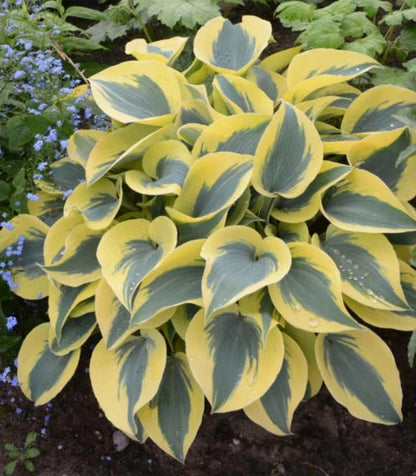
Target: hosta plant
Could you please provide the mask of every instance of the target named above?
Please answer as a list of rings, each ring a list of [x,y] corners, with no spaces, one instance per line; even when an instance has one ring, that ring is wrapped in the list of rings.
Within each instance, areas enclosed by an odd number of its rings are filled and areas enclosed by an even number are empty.
[[[28,300],[49,296],[49,321],[33,329],[24,340],[18,359],[18,376],[24,393],[38,405],[49,402],[71,378],[79,361],[81,347],[93,333],[97,342],[91,357],[90,374],[95,396],[109,420],[133,439],[143,442],[148,436],[166,452],[183,462],[201,422],[206,397],[213,413],[243,409],[247,417],[277,435],[288,434],[297,404],[318,393],[323,381],[335,399],[358,418],[389,425],[401,421],[401,385],[392,352],[372,328],[416,329],[416,272],[409,264],[416,241],[416,213],[409,202],[416,194],[416,131],[399,119],[416,104],[416,92],[393,86],[379,86],[362,92],[347,82],[380,65],[374,59],[355,52],[321,49],[302,52],[297,47],[259,59],[271,36],[271,24],[249,15],[236,25],[218,16],[199,29],[194,42],[195,61],[184,73],[171,67],[187,40],[174,38],[150,44],[138,39],[126,46],[135,59],[111,67],[89,78],[95,103],[114,121],[112,131],[78,130],[69,141],[67,157],[53,163],[48,180],[38,180],[39,202],[31,202],[30,213],[17,216],[0,233],[2,252],[24,238],[23,249],[12,268],[15,292]],[[62,190],[74,189],[65,201]]]

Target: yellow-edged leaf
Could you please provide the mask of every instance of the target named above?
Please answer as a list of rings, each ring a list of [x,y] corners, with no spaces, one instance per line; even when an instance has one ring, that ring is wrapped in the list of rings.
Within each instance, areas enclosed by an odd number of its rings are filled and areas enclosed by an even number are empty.
[[[122,202],[122,185],[120,179],[115,183],[111,180],[103,178],[89,186],[85,183],[78,185],[66,200],[64,210],[64,215],[68,215],[74,210],[82,214],[88,228],[95,230],[101,230],[107,228],[111,223],[117,214]]]
[[[250,405],[244,408],[244,413],[253,421],[269,431],[277,435],[286,435],[291,434],[290,428],[293,415],[299,403],[304,397],[308,379],[308,365],[305,356],[295,340],[283,333],[284,347],[285,351],[282,366],[272,385],[262,397]]]
[[[247,15],[242,17],[242,22],[237,24],[232,24],[229,20],[222,17],[217,17],[210,20],[198,30],[194,40],[194,53],[197,59],[208,65],[214,70],[219,73],[231,73],[241,75],[258,59],[262,51],[266,47],[271,35],[271,23],[254,16]]]
[[[193,240],[178,247],[165,258],[156,269],[150,272],[142,282],[133,302],[131,325],[136,325],[145,323],[162,311],[186,303],[200,304],[202,296],[201,285],[202,275],[204,268],[204,262],[200,256],[201,247],[205,240]]]
[[[268,97],[266,93],[261,90],[257,85],[250,81],[241,77],[230,74],[217,74],[213,81],[213,89],[214,107],[221,112],[232,114],[251,113],[265,114],[271,116],[273,113],[273,100]],[[220,96],[220,106],[218,106],[215,99]],[[222,104],[224,105],[226,111],[222,111]]]
[[[160,385],[157,393],[149,403],[139,411],[138,415],[151,439],[162,449],[167,453],[180,461],[184,462],[187,452],[195,437],[201,423],[204,410],[204,395],[192,375],[185,354],[179,352],[167,357],[166,365]]]
[[[267,115],[247,113],[248,114],[238,114],[222,118],[217,120],[206,128],[199,137],[194,146],[192,152],[193,157],[197,158],[213,152],[228,151],[243,154],[254,155],[258,144],[271,118]]]
[[[270,331],[264,348],[262,338],[262,321],[260,316],[245,316],[240,314],[238,306],[234,304],[215,314],[206,321],[203,310],[199,311],[189,324],[186,336],[186,352],[193,375],[211,404],[213,412],[224,412],[236,410],[245,407],[262,396],[272,384],[281,367],[283,361],[284,347],[282,334],[276,326]]]
[[[164,216],[160,216],[151,222],[144,219],[134,219],[124,221],[114,226],[103,235],[97,249],[97,256],[104,277],[113,290],[116,296],[127,309],[131,309],[133,297],[140,283],[146,275],[160,263],[163,258],[173,251],[176,245],[177,232],[175,226],[171,220]]]
[[[350,329],[360,329],[361,327],[347,312],[342,299],[340,274],[333,260],[322,250],[310,244],[299,242],[288,243],[292,256],[292,264],[290,270],[278,283],[269,285],[270,296],[275,306],[284,319],[294,326],[312,332],[337,332]]]
[[[331,224],[327,229],[326,238],[321,244],[322,249],[331,257],[336,264],[340,272],[342,281],[342,292],[353,299],[371,308],[394,310],[402,310],[407,309],[406,299],[400,284],[400,275],[399,262],[392,246],[384,235],[352,232],[341,230]]]
[[[126,183],[132,190],[145,195],[157,195],[174,194],[178,195],[181,191],[184,180],[193,161],[191,154],[185,145],[179,141],[173,140],[164,140],[156,143],[150,146],[146,151],[143,157],[142,164],[143,171],[135,170],[130,170],[126,172],[125,177]]]
[[[158,61],[145,60],[143,61],[127,61],[105,69],[89,78],[94,100],[101,109],[112,118],[123,123],[138,122],[138,123],[162,126],[172,122],[180,106],[181,96],[179,84],[174,70]]]
[[[334,334],[322,334],[318,336],[316,344],[316,358],[325,384],[332,395],[340,404],[344,405],[353,416],[367,421],[391,425],[400,422],[402,418],[401,408],[402,394],[399,373],[392,354],[387,345],[372,331],[365,329],[358,332],[351,331]]]
[[[206,241],[201,251],[201,256],[207,261],[202,280],[202,293],[206,318],[216,311],[235,302],[242,297],[246,296],[270,284],[277,282],[284,277],[289,270],[291,263],[291,256],[287,245],[277,237],[267,237],[263,239],[255,230],[244,226],[229,226],[213,233]]]
[[[255,156],[252,182],[255,189],[263,195],[270,197],[280,195],[290,199],[301,195],[315,178],[322,164],[323,156],[323,147],[319,135],[311,121],[300,110],[283,101],[281,106],[266,129],[258,145]]]
[[[416,175],[416,151],[411,150],[412,138],[409,129],[405,128],[400,128],[392,131],[375,133],[352,145],[348,152],[347,157],[350,164],[359,168],[370,172],[382,179],[385,184],[389,187],[400,200],[410,201],[416,194],[416,182],[414,178]]]
[[[351,171],[351,167],[329,161],[324,160],[317,176],[300,196],[292,198],[279,197],[274,208],[272,209],[271,214],[277,220],[288,223],[295,223],[304,222],[314,217],[319,212],[320,204],[320,198],[324,190],[343,178]]]
[[[343,179],[325,191],[321,200],[321,211],[331,223],[342,229],[353,231],[371,233],[397,233],[416,230],[416,219],[411,216],[389,188],[379,177],[366,170],[354,169]]]
[[[45,239],[50,228],[38,218],[34,216],[26,214],[21,214],[14,217],[8,222],[8,226],[2,227],[0,231],[0,255],[4,255],[7,261],[13,262],[9,266],[11,275],[10,277],[9,286],[15,294],[25,299],[35,300],[47,296],[49,286],[48,279],[42,268],[43,261],[43,248]]]
[[[125,53],[133,56],[138,60],[156,60],[166,64],[172,64],[182,52],[188,39],[187,37],[181,37],[177,36],[162,40],[160,40],[148,43],[142,38],[132,40],[125,44]]]
[[[42,405],[53,399],[64,387],[72,377],[78,364],[80,355],[80,348],[63,356],[58,356],[51,352],[48,345],[49,323],[44,323],[36,327],[28,334],[23,342],[18,355],[18,381],[20,382],[21,388],[26,397],[33,401],[37,405]]]
[[[109,420],[118,428],[133,438],[140,439],[140,427],[136,419],[136,412],[152,399],[158,390],[166,364],[166,344],[161,334],[155,330],[142,331],[140,336],[129,337],[121,346],[114,350],[106,350],[104,341],[100,341],[93,351],[90,364],[90,375],[93,390],[100,406]]]
[[[353,134],[365,134],[380,131],[388,131],[403,127],[404,123],[398,116],[404,113],[406,109],[416,106],[416,92],[394,85],[380,85],[369,89],[355,99],[345,113],[341,126],[343,131]]]

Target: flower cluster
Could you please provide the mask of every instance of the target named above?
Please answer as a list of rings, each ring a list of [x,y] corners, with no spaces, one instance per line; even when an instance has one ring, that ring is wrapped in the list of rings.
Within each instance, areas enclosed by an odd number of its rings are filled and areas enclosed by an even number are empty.
[[[34,193],[35,187],[31,180],[43,180],[50,164],[66,155],[68,139],[78,128],[86,126],[98,129],[106,129],[109,125],[108,118],[102,114],[97,115],[90,91],[81,85],[78,73],[67,64],[53,47],[53,37],[59,38],[60,32],[58,27],[47,22],[40,2],[35,0],[28,3],[23,11],[15,1],[0,3],[0,29],[4,27],[0,37],[0,87],[3,91],[5,100],[0,100],[0,127],[7,131],[7,136],[0,138],[0,154],[8,161],[20,162],[20,166],[11,167],[7,173],[0,173],[0,179],[11,183],[17,167],[24,169],[25,193],[14,200],[10,207],[11,212],[24,210],[24,200],[39,200],[39,196]],[[28,28],[34,28],[35,36]],[[71,191],[65,191],[65,198]]]
[[[14,283],[10,267],[14,265],[13,257],[20,257],[23,252],[24,239],[25,240],[24,236],[20,236],[15,246],[8,246],[4,254],[4,259],[0,263],[0,278],[7,283],[10,290],[17,290],[18,285],[15,281]],[[6,227],[10,230],[10,223],[5,223]]]

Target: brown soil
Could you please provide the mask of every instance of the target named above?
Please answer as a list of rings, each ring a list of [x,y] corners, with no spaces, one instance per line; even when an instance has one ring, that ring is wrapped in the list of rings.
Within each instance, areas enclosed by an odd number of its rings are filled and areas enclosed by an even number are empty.
[[[117,452],[113,443],[113,434],[116,429],[106,420],[92,393],[87,372],[88,358],[85,352],[75,377],[54,401],[50,409],[46,406],[36,408],[21,395],[20,391],[0,383],[0,468],[9,461],[3,449],[4,442],[13,442],[18,446],[23,444],[26,434],[30,431],[40,432],[45,426],[45,416],[50,415],[45,433],[36,443],[42,454],[35,461],[37,475],[44,476],[140,476],[152,475],[175,476],[207,476],[216,475],[237,476],[266,475],[313,476],[416,476],[416,369],[410,369],[406,361],[406,348],[408,333],[382,332],[383,339],[393,348],[401,374],[404,395],[402,424],[390,427],[373,424],[353,418],[346,410],[334,401],[325,388],[315,397],[299,406],[292,427],[293,435],[288,437],[276,437],[248,420],[242,412],[210,415],[207,410],[197,437],[188,454],[185,465],[173,460],[150,441],[142,445],[131,441],[125,450]],[[26,474],[22,466],[14,473],[19,476]],[[16,407],[24,410],[20,415],[15,414]]]

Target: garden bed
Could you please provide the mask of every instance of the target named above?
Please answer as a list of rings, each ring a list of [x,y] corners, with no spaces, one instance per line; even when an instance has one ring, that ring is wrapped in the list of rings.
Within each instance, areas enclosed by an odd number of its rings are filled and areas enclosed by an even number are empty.
[[[403,422],[395,426],[376,425],[353,418],[323,387],[318,395],[300,406],[295,415],[292,427],[293,436],[281,437],[270,434],[249,420],[241,411],[225,414],[210,414],[207,408],[197,437],[189,452],[184,465],[170,458],[149,440],[144,445],[130,441],[126,449],[118,453],[113,442],[113,435],[116,430],[106,419],[93,396],[87,371],[88,360],[85,354],[75,377],[54,401],[50,409],[46,406],[35,407],[18,390],[0,383],[1,422],[0,433],[0,462],[8,463],[3,447],[4,442],[13,442],[17,445],[22,445],[28,432],[46,430],[35,445],[41,450],[41,456],[34,460],[38,476],[111,476],[162,475],[166,476],[245,475],[330,476],[381,476],[416,476],[416,368],[410,369],[406,360],[407,333],[383,332],[384,338],[394,351],[401,375],[404,397]],[[21,466],[14,474],[26,474]],[[15,413],[17,408],[23,409],[19,416]]]

